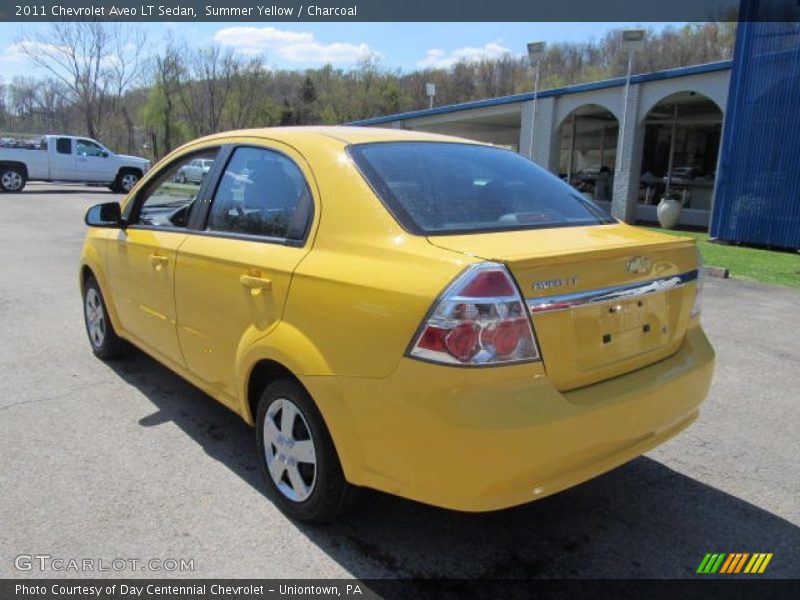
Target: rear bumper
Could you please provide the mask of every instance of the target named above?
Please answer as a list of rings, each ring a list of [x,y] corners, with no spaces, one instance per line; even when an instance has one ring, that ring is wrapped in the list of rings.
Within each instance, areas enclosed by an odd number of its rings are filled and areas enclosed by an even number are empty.
[[[561,394],[549,382],[540,363],[488,369],[467,369],[439,366],[404,358],[396,372],[388,378],[305,377],[303,381],[319,405],[328,424],[349,481],[430,504],[463,511],[487,511],[530,502],[595,477],[638,456],[676,434],[696,418],[698,407],[707,394],[713,374],[714,352],[700,326],[692,326],[677,353],[660,362],[616,378]]]

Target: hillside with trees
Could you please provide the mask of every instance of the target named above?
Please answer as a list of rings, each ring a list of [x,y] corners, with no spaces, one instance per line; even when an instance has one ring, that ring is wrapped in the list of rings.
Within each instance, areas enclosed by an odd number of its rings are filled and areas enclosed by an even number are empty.
[[[331,124],[428,107],[425,83],[436,83],[438,105],[531,91],[532,73],[526,56],[506,55],[500,59],[458,63],[447,69],[425,69],[406,72],[389,69],[374,61],[365,61],[356,68],[346,70],[327,65],[318,69],[292,70],[271,66],[268,57],[244,57],[218,45],[192,50],[184,40],[171,36],[154,48],[139,29],[106,23],[59,23],[47,34],[17,43],[21,51],[48,76],[0,79],[0,132],[33,134],[53,132],[86,135],[100,139],[116,151],[160,157],[192,138],[227,129],[281,125]],[[636,54],[635,73],[729,59],[734,48],[735,22],[693,24],[649,33],[644,49]],[[541,89],[609,78],[626,74],[627,56],[621,47],[621,31],[609,31],[597,42],[550,44],[541,65]]]

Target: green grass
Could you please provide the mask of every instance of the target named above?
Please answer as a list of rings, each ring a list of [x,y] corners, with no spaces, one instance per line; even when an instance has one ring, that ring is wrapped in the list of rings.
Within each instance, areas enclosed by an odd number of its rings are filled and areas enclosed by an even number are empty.
[[[199,189],[199,185],[189,184],[183,184],[175,182],[169,182],[162,184],[160,189],[167,194],[180,197],[193,197]]]
[[[709,243],[707,234],[697,232],[666,230],[651,228],[658,231],[675,235],[695,238],[706,266],[722,267],[728,269],[732,278],[746,279],[767,283],[800,288],[800,253],[768,250],[714,243]]]

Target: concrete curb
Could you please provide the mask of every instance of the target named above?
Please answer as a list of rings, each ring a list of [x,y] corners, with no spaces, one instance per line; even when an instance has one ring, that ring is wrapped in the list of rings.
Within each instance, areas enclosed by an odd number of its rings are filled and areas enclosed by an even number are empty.
[[[724,279],[728,279],[730,274],[727,268],[708,266],[703,268],[703,272],[705,276]]]

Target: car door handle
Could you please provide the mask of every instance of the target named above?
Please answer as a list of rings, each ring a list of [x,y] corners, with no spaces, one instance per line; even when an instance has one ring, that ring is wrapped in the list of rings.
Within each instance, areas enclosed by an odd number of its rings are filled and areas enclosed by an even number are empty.
[[[271,289],[271,280],[260,277],[248,275],[241,275],[239,279],[242,286],[251,290],[267,290]]]
[[[157,269],[164,265],[168,263],[168,257],[166,256],[155,254],[150,254],[149,257],[149,261],[152,266]]]

